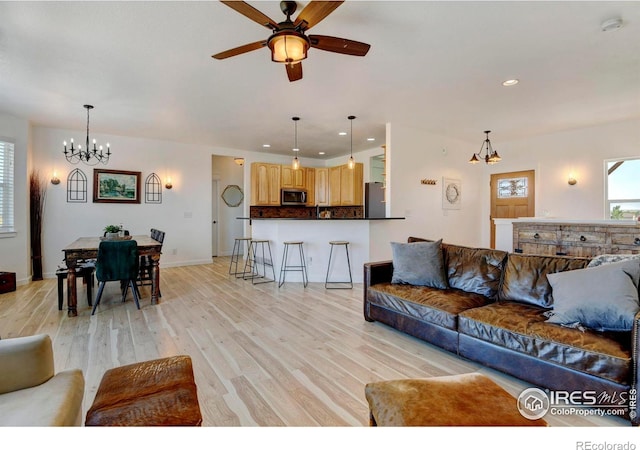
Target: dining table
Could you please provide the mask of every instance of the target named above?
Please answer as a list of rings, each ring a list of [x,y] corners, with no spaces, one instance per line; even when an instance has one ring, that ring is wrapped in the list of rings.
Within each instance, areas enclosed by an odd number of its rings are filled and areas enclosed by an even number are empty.
[[[73,317],[77,316],[76,268],[78,264],[90,260],[96,260],[100,243],[105,237],[80,237],[62,249],[66,265],[68,269],[67,283],[68,297],[68,316]],[[160,274],[159,263],[162,247],[162,243],[152,238],[148,235],[132,235],[124,238],[136,240],[139,256],[148,256],[151,261],[152,266],[151,271],[151,305],[158,304],[159,292]]]

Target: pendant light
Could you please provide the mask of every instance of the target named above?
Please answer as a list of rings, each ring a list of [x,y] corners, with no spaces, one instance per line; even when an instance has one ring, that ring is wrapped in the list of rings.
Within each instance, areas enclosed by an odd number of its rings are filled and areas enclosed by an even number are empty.
[[[486,164],[495,164],[502,160],[498,153],[492,147],[489,137],[490,130],[483,131],[486,135],[485,141],[484,140],[480,150],[478,153],[474,153],[469,161],[472,164],[476,164],[482,160],[484,160]],[[485,152],[484,156],[482,155],[483,151]]]
[[[294,121],[295,129],[294,147],[293,150],[296,153],[292,161],[292,170],[296,170],[300,168],[300,162],[297,156],[297,152],[299,152],[299,149],[297,143],[297,122],[301,119],[298,117],[293,117],[292,120]]]
[[[351,134],[350,132],[351,140],[350,157],[348,161],[348,168],[350,169],[354,169],[355,165],[355,160],[353,156],[353,121],[356,117],[352,115],[347,117],[350,121],[351,125]]]

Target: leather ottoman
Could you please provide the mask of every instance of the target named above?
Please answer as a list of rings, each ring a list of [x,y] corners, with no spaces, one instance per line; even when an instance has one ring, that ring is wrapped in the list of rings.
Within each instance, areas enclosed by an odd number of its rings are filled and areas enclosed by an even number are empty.
[[[517,400],[501,387],[484,375],[477,373],[419,379],[393,380],[369,383],[365,387],[365,395],[369,405],[371,426],[547,426],[543,419],[530,420],[521,415],[517,407]]]
[[[107,370],[102,379],[92,405],[86,414],[85,426],[200,426],[202,420],[193,373],[191,357],[182,355],[136,363]]]

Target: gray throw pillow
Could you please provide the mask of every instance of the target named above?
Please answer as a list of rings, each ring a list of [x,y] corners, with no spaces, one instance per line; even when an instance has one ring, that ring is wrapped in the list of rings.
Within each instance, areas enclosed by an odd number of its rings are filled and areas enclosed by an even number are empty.
[[[441,245],[442,239],[434,242],[424,242],[402,243],[392,242],[393,266],[392,284],[406,284],[420,286],[425,286],[443,289],[447,289],[449,286],[445,275],[443,257]]]
[[[553,304],[553,309],[547,322],[574,327],[584,327],[599,331],[631,331],[635,314],[640,310],[638,288],[640,276],[640,260],[628,260],[589,268],[546,274],[552,288]]]

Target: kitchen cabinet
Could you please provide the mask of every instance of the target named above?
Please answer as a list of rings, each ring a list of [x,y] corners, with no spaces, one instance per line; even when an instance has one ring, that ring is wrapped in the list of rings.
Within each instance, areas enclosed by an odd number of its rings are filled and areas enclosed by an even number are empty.
[[[363,163],[357,163],[353,169],[349,169],[348,164],[329,168],[329,206],[359,206],[363,205]]]
[[[561,255],[591,257],[603,254],[640,254],[640,226],[599,222],[601,223],[527,222],[513,222],[513,243],[514,251],[524,253],[547,255]]]
[[[287,188],[306,189],[305,170],[307,169],[303,168],[294,169],[289,165],[281,165],[281,188]]]
[[[305,186],[307,193],[307,199],[306,206],[316,206],[315,189],[315,173],[316,169],[312,168],[304,168],[305,178]]]
[[[261,163],[252,163],[251,168],[251,206],[280,206],[281,173],[281,165],[277,164]]]
[[[314,170],[315,174],[315,204],[322,206],[329,206],[329,168],[317,168]]]

